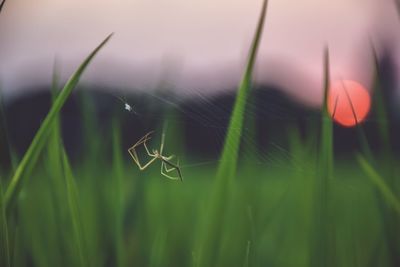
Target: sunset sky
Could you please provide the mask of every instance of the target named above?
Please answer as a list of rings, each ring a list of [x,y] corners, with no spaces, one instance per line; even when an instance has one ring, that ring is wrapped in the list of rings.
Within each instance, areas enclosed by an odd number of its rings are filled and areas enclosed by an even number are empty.
[[[234,89],[239,80],[261,6],[261,0],[39,0],[8,0],[0,17],[0,84],[8,95],[28,89],[48,85],[51,80],[53,65],[56,58],[63,77],[67,78],[85,56],[109,33],[115,32],[113,39],[95,60],[84,77],[85,82],[107,86],[111,88],[139,88],[143,90],[156,87],[166,81],[180,93],[186,95],[193,91],[214,92],[229,88]],[[365,86],[370,88],[372,68],[370,43],[372,39],[378,49],[399,41],[400,27],[393,0],[337,0],[333,1],[311,0],[269,0],[266,25],[257,61],[256,80],[264,84],[276,84],[286,89],[290,95],[309,105],[319,105],[321,98],[322,48],[328,43],[331,53],[332,77],[356,80]],[[400,63],[399,51],[394,50],[395,61]]]

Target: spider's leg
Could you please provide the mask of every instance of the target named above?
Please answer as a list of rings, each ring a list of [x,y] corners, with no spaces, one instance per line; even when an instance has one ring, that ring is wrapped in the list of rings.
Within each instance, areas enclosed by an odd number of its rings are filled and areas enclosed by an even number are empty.
[[[167,171],[166,166],[164,162],[162,162],[161,167],[161,174],[169,179],[173,180],[177,180],[181,179],[179,177],[175,177],[170,175],[165,171]],[[174,169],[173,167],[170,171],[174,170]]]
[[[140,163],[139,163],[137,155],[135,150],[133,149],[135,148],[130,148],[129,147],[128,152],[133,160],[137,165],[140,165]]]
[[[147,137],[154,133],[154,131],[151,131],[149,132],[144,136]]]
[[[150,152],[150,150],[148,148],[146,143],[148,139],[146,139],[143,143],[143,145],[145,149],[147,154],[151,157],[155,157],[156,155]]]
[[[151,135],[155,132],[153,131],[148,132],[145,136],[144,136],[140,139],[143,140],[145,143],[146,141],[151,139]]]
[[[142,165],[139,160],[139,158],[135,149],[136,148],[131,148],[127,150],[135,163],[136,163],[140,170],[144,170],[145,169],[158,158],[155,157],[152,157],[146,164]]]
[[[146,145],[146,143],[150,138],[151,140],[150,134],[153,132],[150,132],[143,137],[136,143],[131,147],[128,150],[129,153],[135,163],[136,163],[140,170],[144,170],[145,169],[152,163],[157,159],[154,155],[150,153]],[[142,144],[145,148],[147,153],[152,159],[148,160],[150,161],[143,165],[142,165],[139,160],[139,158],[136,151],[136,147],[137,147]]]
[[[151,139],[151,137],[150,135],[155,131],[152,131],[148,133],[140,139],[139,140],[137,143],[127,150],[133,150],[138,146],[142,144],[143,144],[144,148],[145,148],[146,152],[150,157],[154,157],[155,155],[150,152],[147,146],[147,141]]]
[[[175,181],[176,180],[180,179],[179,180],[183,181],[183,177],[179,166],[179,160],[177,165],[176,165],[164,159],[162,159],[162,168],[164,165],[164,169],[161,169],[167,171],[165,172],[170,172],[174,170],[176,170],[178,174],[178,177],[169,176],[168,174],[163,171],[162,172],[163,175],[166,176],[171,179],[172,177]],[[170,167],[172,168],[168,168],[168,166]]]
[[[142,144],[150,138],[146,139],[144,138],[146,137],[142,137],[141,139],[128,149],[128,150],[131,155],[131,151],[135,151],[135,148]]]
[[[146,135],[139,139],[139,140],[129,149],[137,147],[138,145],[142,144],[148,140],[149,140],[152,138],[148,136],[150,134],[146,134]]]
[[[172,160],[175,156],[176,155],[172,155],[168,157],[164,157],[163,155],[163,159],[168,161]]]
[[[174,171],[172,170],[177,170],[175,169],[177,168],[173,167],[168,168],[168,166],[163,160],[162,163],[162,168],[164,168],[165,172],[167,172],[168,173]]]
[[[150,135],[154,132],[152,131],[148,133],[138,140],[131,148],[133,148],[137,146],[146,142],[151,139],[151,136]]]
[[[157,158],[155,157],[153,157],[150,161],[140,168],[142,170],[146,169],[149,165],[153,163]]]

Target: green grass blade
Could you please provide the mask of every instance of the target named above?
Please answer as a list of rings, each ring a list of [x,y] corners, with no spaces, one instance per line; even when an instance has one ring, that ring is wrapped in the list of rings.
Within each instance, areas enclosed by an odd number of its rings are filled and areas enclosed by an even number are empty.
[[[343,81],[342,80],[342,85],[344,89],[346,96],[348,102],[349,102],[351,109],[353,117],[356,123],[356,127],[360,142],[361,148],[364,153],[367,157],[370,162],[374,162],[374,159],[372,151],[369,144],[368,139],[366,135],[362,126],[358,120],[356,112],[354,107],[353,102]]]
[[[115,224],[114,228],[116,257],[117,266],[125,266],[124,260],[125,258],[124,253],[123,235],[124,203],[124,179],[125,175],[124,170],[124,162],[122,157],[121,144],[121,129],[120,122],[116,119],[114,119],[113,124],[113,132],[112,136],[113,140],[113,173],[115,184],[114,186],[115,194],[114,196],[115,200],[114,214]]]
[[[395,158],[393,154],[393,150],[391,140],[388,105],[384,104],[389,100],[384,98],[382,83],[382,72],[377,52],[374,46],[371,45],[373,56],[375,68],[375,78],[373,103],[373,107],[377,117],[377,128],[379,135],[379,139],[382,149],[380,152],[381,153],[381,157],[385,158],[384,165],[384,171],[383,176],[388,184],[390,186],[394,186],[396,182],[394,178],[395,176],[395,170],[393,166],[395,166]],[[368,158],[367,158],[370,162],[376,164]]]
[[[311,266],[335,266],[333,251],[333,239],[332,235],[333,231],[333,224],[331,220],[332,214],[332,207],[330,199],[332,194],[331,183],[333,172],[333,123],[329,114],[327,106],[330,81],[330,73],[329,52],[327,48],[325,51],[323,67],[324,67],[324,94],[321,118],[320,154],[319,155],[317,170],[317,176],[315,177],[314,198],[315,211],[314,216],[314,224],[315,230],[311,233],[313,242],[311,253]]]
[[[333,167],[333,125],[332,120],[329,114],[328,107],[328,97],[330,81],[330,70],[329,55],[329,51],[330,50],[326,49],[324,57],[324,96],[323,100],[322,121],[321,147],[320,155],[321,159],[320,165],[324,173],[330,178],[332,177]]]
[[[61,154],[62,156],[61,149],[62,145],[61,142],[62,138],[60,120],[60,114],[57,114],[55,117],[51,127],[52,127],[48,139],[47,152],[47,156],[48,166],[51,171],[53,178],[57,178],[61,176],[62,172],[61,162]],[[57,72],[56,64],[54,64],[53,71],[51,92],[52,96],[52,105],[56,101],[59,91],[59,84],[58,86],[59,79],[58,70]]]
[[[89,90],[84,90],[79,93],[79,99],[82,112],[82,120],[85,122],[82,128],[83,140],[83,158],[90,159],[94,157],[98,158],[99,161],[104,160],[101,156],[101,152],[102,140],[92,137],[98,135],[99,127],[99,119],[96,112],[96,106],[94,102],[93,96]],[[89,170],[99,163],[97,162],[90,162],[90,160],[83,161],[83,164],[88,172]]]
[[[393,151],[393,147],[391,143],[390,120],[388,106],[384,104],[388,101],[383,93],[383,89],[382,79],[383,75],[378,54],[371,40],[371,49],[373,56],[375,70],[374,85],[373,90],[374,95],[372,104],[377,120],[377,125],[376,125],[379,135],[380,146],[381,148],[380,155],[375,157],[376,158],[384,159],[379,164],[380,175],[387,187],[392,189],[392,193],[395,195],[399,195],[399,189],[396,177],[396,160]],[[400,263],[399,251],[398,250],[400,242],[398,231],[398,227],[399,217],[396,210],[387,205],[386,197],[382,194],[380,189],[376,186],[377,202],[379,203],[381,216],[384,223],[384,230],[388,243],[390,259],[394,263]],[[368,154],[366,159],[373,169],[377,169],[378,165],[376,160],[371,160]],[[399,4],[398,0],[395,4]]]
[[[255,35],[251,47],[246,67],[236,97],[227,133],[221,158],[221,162],[218,168],[217,179],[232,179],[235,173],[238,157],[240,143],[240,139],[243,128],[245,110],[247,101],[249,97],[251,88],[251,81],[256,58],[257,53],[263,30],[265,18],[266,18],[267,6],[268,1],[264,0]]]
[[[7,220],[4,207],[4,201],[2,188],[1,184],[1,180],[0,183],[0,266],[10,267],[10,256],[9,241]]]
[[[386,183],[382,176],[368,163],[368,162],[363,156],[359,155],[358,154],[357,160],[363,170],[370,180],[379,190],[387,202],[396,212],[400,213],[400,202],[399,200]]]
[[[361,148],[363,152],[367,157],[370,162],[375,162],[375,157],[374,157],[368,141],[368,139],[362,125],[358,124],[357,125],[357,130],[361,146]]]
[[[390,149],[390,140],[389,135],[390,137],[389,131],[390,133],[389,127],[388,112],[385,105],[385,101],[384,97],[382,93],[381,80],[381,75],[380,71],[379,60],[375,47],[371,44],[375,69],[375,74],[374,97],[374,101],[373,105],[376,111],[378,122],[378,130],[384,146],[385,151],[383,152],[389,153]]]
[[[85,259],[83,240],[83,231],[79,213],[79,208],[78,191],[75,182],[70,164],[67,156],[64,150],[62,150],[62,162],[64,174],[67,193],[67,198],[73,229],[76,248],[77,254],[78,252],[79,258],[80,266],[84,267],[88,266]]]
[[[266,14],[268,1],[264,0],[257,27],[250,51],[246,68],[242,80],[240,84],[231,116],[229,126],[227,132],[219,166],[218,167],[216,179],[211,197],[209,202],[209,206],[205,213],[203,222],[199,231],[199,235],[195,250],[198,254],[199,266],[212,266],[217,261],[220,247],[226,207],[230,197],[229,195],[232,183],[236,170],[241,135],[243,128],[246,103],[249,97],[251,88],[251,80],[257,52],[261,37]]]
[[[17,161],[16,156],[11,145],[8,128],[7,115],[5,109],[4,97],[2,89],[0,87],[0,147],[7,151],[7,161],[9,160],[11,164],[12,170],[13,171],[15,171],[17,165]],[[1,166],[5,163],[1,162],[0,167],[4,167],[6,166]]]
[[[10,182],[10,183],[5,194],[4,206],[7,211],[8,209],[20,191],[24,177],[28,177],[32,171],[37,161],[39,154],[43,148],[45,143],[45,140],[48,136],[52,128],[52,124],[56,118],[64,104],[79,81],[82,74],[99,50],[108,42],[112,35],[109,35],[83,62],[67,82],[66,84],[55,101],[29,147]]]

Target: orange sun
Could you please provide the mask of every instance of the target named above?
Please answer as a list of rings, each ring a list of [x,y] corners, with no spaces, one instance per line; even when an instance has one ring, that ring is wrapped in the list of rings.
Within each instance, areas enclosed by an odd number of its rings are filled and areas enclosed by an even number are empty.
[[[362,122],[366,117],[370,109],[371,101],[369,92],[360,84],[354,81],[346,80],[338,80],[331,84],[328,94],[328,110],[333,120],[343,126],[347,127],[351,127],[357,124]]]

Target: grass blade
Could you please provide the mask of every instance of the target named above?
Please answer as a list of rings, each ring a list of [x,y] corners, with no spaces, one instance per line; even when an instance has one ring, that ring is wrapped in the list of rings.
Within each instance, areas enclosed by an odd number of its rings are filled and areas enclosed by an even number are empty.
[[[360,142],[361,148],[364,153],[367,157],[370,162],[374,162],[374,159],[372,151],[369,144],[368,139],[360,122],[357,117],[357,115],[354,107],[353,102],[349,94],[345,84],[342,79],[342,85],[346,95],[346,97],[351,109],[353,117],[356,123],[356,127]]]
[[[115,224],[114,228],[116,257],[117,267],[125,266],[124,260],[125,258],[124,253],[123,231],[124,209],[124,176],[125,178],[124,169],[124,162],[122,156],[121,145],[121,128],[119,120],[114,119],[113,124],[113,132],[112,136],[113,146],[113,174],[115,182],[114,188],[115,192],[114,191],[115,205],[114,209],[115,211],[114,216],[115,220]]]
[[[359,155],[358,154],[357,160],[363,170],[370,180],[379,190],[387,202],[396,212],[400,213],[400,202],[399,200],[392,191],[386,183],[385,181],[367,161],[363,156]]]
[[[62,136],[61,129],[60,114],[57,114],[54,119],[52,125],[52,130],[51,130],[48,138],[47,153],[47,159],[49,163],[49,169],[51,170],[52,176],[57,177],[62,177],[62,162],[61,158],[62,154],[61,151],[62,143],[61,145]],[[57,97],[60,89],[58,84],[59,80],[58,70],[55,63],[53,68],[52,85],[51,89],[52,101],[53,105]]]
[[[73,175],[71,167],[69,162],[68,157],[62,148],[62,162],[65,180],[66,185],[68,206],[69,206],[72,224],[75,238],[76,250],[79,255],[80,266],[87,266],[84,255],[83,236],[83,232],[80,218],[79,213],[78,196],[78,192]]]
[[[333,125],[328,109],[328,97],[330,81],[330,70],[329,55],[329,51],[330,50],[326,49],[324,57],[324,96],[323,100],[322,121],[321,147],[320,155],[321,157],[321,161],[320,165],[323,171],[327,175],[328,179],[332,177],[333,167]]]
[[[373,105],[377,120],[377,129],[379,134],[379,138],[382,148],[379,157],[385,159],[380,162],[380,176],[388,188],[393,188],[392,192],[395,196],[399,194],[399,190],[396,181],[396,171],[394,166],[396,166],[396,160],[393,154],[393,147],[391,142],[390,119],[388,105],[384,105],[389,101],[384,95],[384,89],[382,68],[377,51],[372,41],[371,42],[371,49],[373,57],[375,69],[374,86],[374,100]],[[393,265],[397,266],[400,264],[399,247],[400,241],[398,233],[399,218],[399,214],[389,206],[388,207],[386,197],[381,193],[381,189],[377,186],[376,189],[377,201],[380,207],[380,211],[384,224],[384,230],[388,244],[389,254]],[[376,160],[371,160],[368,154],[366,159],[373,169],[376,169],[378,165]],[[399,7],[399,1],[396,1],[397,7]]]
[[[376,111],[378,122],[378,129],[383,146],[384,152],[387,155],[391,153],[390,142],[390,137],[389,120],[388,111],[385,105],[385,101],[382,90],[381,77],[381,70],[379,61],[378,54],[374,46],[371,41],[371,48],[373,56],[375,70],[374,101],[373,105]]]
[[[244,74],[237,93],[225,141],[220,163],[217,174],[217,179],[232,179],[235,173],[237,162],[241,135],[243,128],[245,110],[247,101],[249,97],[251,88],[251,81],[256,58],[257,53],[263,30],[265,18],[266,18],[267,6],[268,1],[264,0],[255,35],[253,40]]]
[[[386,181],[374,168],[362,155],[358,155],[357,159],[359,164],[369,179],[373,184],[382,197],[377,199],[378,203],[380,207],[382,219],[384,224],[384,232],[386,236],[386,240],[388,248],[388,252],[390,260],[393,266],[398,266],[400,261],[399,256],[398,224],[399,220],[400,208],[400,202],[395,193],[391,190]]]
[[[109,35],[84,61],[70,78],[55,101],[29,147],[10,182],[10,183],[5,194],[4,204],[6,211],[19,193],[24,177],[28,177],[32,171],[37,161],[39,154],[43,148],[45,143],[45,140],[48,136],[52,128],[52,124],[57,117],[62,107],[79,81],[82,74],[99,50],[108,42],[112,35]]]
[[[8,231],[7,220],[4,207],[3,190],[2,192],[1,180],[0,183],[0,266],[10,267],[10,253],[9,244]]]
[[[331,186],[331,182],[333,175],[333,124],[328,109],[328,97],[330,82],[330,73],[329,52],[326,48],[324,58],[324,93],[321,122],[320,152],[317,166],[318,174],[315,178],[314,197],[315,213],[314,218],[315,230],[312,234],[313,245],[311,253],[311,266],[335,266],[333,249],[334,247],[332,233],[333,235],[332,214],[332,207],[330,199],[332,193]]]
[[[8,125],[6,110],[5,106],[4,95],[2,90],[0,87],[0,146],[8,153],[5,153],[5,158],[3,158],[0,167],[7,167],[4,165],[7,165],[9,161],[10,162],[12,171],[15,171],[17,165],[17,161],[16,156],[12,148],[9,136]]]
[[[199,266],[212,266],[217,260],[219,252],[224,222],[225,212],[233,179],[236,171],[241,136],[243,128],[246,103],[249,97],[251,88],[251,82],[256,56],[262,33],[266,14],[268,1],[264,0],[262,7],[255,34],[250,50],[247,63],[244,74],[237,93],[227,132],[219,166],[217,171],[216,182],[214,186],[210,201],[199,232],[199,240],[196,245],[199,246],[194,250],[198,252]]]

